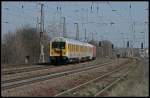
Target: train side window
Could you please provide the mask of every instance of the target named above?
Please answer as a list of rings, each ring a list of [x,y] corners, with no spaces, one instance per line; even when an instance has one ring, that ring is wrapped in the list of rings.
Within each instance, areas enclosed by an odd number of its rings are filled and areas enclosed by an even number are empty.
[[[72,53],[73,51],[73,43],[72,45]]]
[[[79,45],[76,45],[76,53],[77,51],[77,46]]]
[[[74,53],[74,45],[72,45],[72,50]]]
[[[86,47],[86,54],[87,52],[87,45]]]
[[[83,53],[84,51],[84,45],[83,47]]]
[[[73,51],[73,43],[72,45],[72,53]]]
[[[69,44],[69,51],[71,51],[71,44]]]
[[[72,50],[74,53],[74,45],[72,45]]]
[[[77,44],[76,46],[76,53],[77,51]]]
[[[83,53],[84,51],[84,45],[83,47]]]
[[[77,53],[77,44],[75,48],[76,50]]]
[[[74,53],[75,51],[75,44],[74,46]]]
[[[72,47],[70,43],[70,53],[72,51]]]
[[[69,44],[70,48],[70,53],[71,51],[71,44]]]
[[[76,45],[74,45],[74,50],[76,53]]]
[[[84,46],[82,46],[82,52],[84,52]]]
[[[74,53],[75,51],[75,44],[74,46]]]
[[[70,44],[68,44],[68,51],[70,51]]]
[[[71,45],[71,53],[72,51],[72,43]]]
[[[75,44],[74,46],[74,53],[75,51]]]
[[[79,46],[79,52],[81,52],[81,46]]]
[[[76,53],[77,51],[77,44],[76,46]]]

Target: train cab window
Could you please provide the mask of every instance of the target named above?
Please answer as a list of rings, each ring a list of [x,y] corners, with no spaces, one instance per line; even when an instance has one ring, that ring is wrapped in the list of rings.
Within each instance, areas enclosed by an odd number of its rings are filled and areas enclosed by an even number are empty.
[[[52,42],[52,48],[66,49],[65,48],[65,42]]]

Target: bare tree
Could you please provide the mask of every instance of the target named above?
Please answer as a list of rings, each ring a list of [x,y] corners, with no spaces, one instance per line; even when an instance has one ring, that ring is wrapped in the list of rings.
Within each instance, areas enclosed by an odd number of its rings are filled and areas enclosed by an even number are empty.
[[[31,57],[30,58],[30,62],[32,63],[33,62],[38,62],[40,53],[40,37],[39,32],[36,32],[36,29],[31,27],[27,25],[22,28],[18,29],[14,32],[10,32],[5,34],[4,33],[3,40],[1,47],[1,59],[2,63],[24,63],[26,55],[27,56]],[[44,42],[45,50],[44,50],[47,58],[48,56],[48,45],[49,39],[47,38],[49,38],[47,33],[44,34],[44,40],[45,38]]]

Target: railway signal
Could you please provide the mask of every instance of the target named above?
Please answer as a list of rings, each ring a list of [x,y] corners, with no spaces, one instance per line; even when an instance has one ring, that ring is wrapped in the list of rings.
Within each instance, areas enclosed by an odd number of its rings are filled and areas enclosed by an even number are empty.
[[[143,43],[141,43],[141,49],[143,49]]]
[[[102,45],[100,40],[99,43],[99,47],[103,46]]]
[[[129,47],[129,40],[127,43],[127,47]]]
[[[114,49],[114,45],[112,43],[112,49]]]

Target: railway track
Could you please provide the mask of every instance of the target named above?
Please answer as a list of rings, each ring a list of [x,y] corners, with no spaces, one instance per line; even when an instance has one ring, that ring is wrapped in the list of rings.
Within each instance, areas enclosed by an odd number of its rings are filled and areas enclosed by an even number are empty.
[[[54,97],[65,96],[75,96],[73,95],[77,93],[74,92],[79,92],[79,91],[83,89],[81,88],[87,88],[85,87],[90,85],[90,84],[95,82],[99,80],[109,76],[109,75],[113,75],[112,74],[122,70],[123,69],[127,68],[125,67],[127,66],[122,66],[120,67],[119,67],[116,69],[109,72],[103,74],[98,77],[91,80],[87,82],[80,84],[79,85],[72,88],[64,91],[55,95],[54,96]],[[115,81],[111,81],[110,84],[105,87],[100,91],[93,96],[98,96],[109,88],[113,86],[115,84],[119,82],[122,78],[128,74],[131,70],[130,70],[123,75],[118,78],[117,76],[117,79],[112,79]]]
[[[37,70],[45,69],[50,68],[58,67],[59,66],[49,65],[51,66],[47,65],[48,66],[42,65],[33,65],[31,66],[32,65],[24,67],[18,68],[12,68],[8,69],[6,68],[2,70],[1,74],[4,75],[13,74],[27,72]],[[83,64],[86,62],[83,62],[79,64]],[[64,64],[63,66],[65,66]]]
[[[6,69],[11,68],[9,69],[16,67],[14,68],[19,68],[31,66],[36,65],[42,65],[42,63],[31,63],[27,64],[24,63],[20,64],[2,64],[1,68],[4,69]],[[52,65],[49,63],[45,63],[45,66],[47,64]]]
[[[55,66],[33,66],[31,67],[26,67],[14,69],[2,71],[1,74],[4,75],[12,74],[26,72],[31,71],[44,69],[49,68],[53,68]]]
[[[54,72],[50,72],[50,70],[46,70],[41,69],[41,70],[38,71],[41,71],[43,70],[44,73],[36,74],[34,73],[34,74],[27,72],[30,73],[26,75],[26,71],[25,73],[22,73],[17,76],[20,76],[16,78],[16,75],[16,74],[11,75],[11,77],[15,77],[15,78],[7,79],[8,77],[7,78],[5,77],[6,78],[2,77],[2,79],[1,84],[13,82],[22,80],[26,79],[30,79],[31,78],[43,76],[51,74],[58,72],[62,72],[60,71],[59,70]],[[80,67],[74,68],[77,69],[84,67],[93,66],[95,64],[100,64],[103,62],[92,62],[87,64],[90,64],[86,66],[84,66],[88,63],[81,63],[82,65],[78,66]],[[36,72],[37,70],[34,70],[33,68],[32,73],[33,71]],[[63,70],[66,71],[71,69],[66,69],[68,70]],[[54,67],[49,67],[52,68]],[[75,64],[74,66],[76,66]],[[49,69],[48,67],[47,69]],[[45,72],[46,71],[48,72]]]
[[[11,80],[3,81],[1,82],[2,86],[1,89],[4,90],[10,89],[13,88],[24,85],[32,83],[39,82],[45,80],[52,79],[58,77],[64,76],[77,73],[82,72],[89,70],[91,70],[96,68],[105,67],[103,66],[113,63],[111,62],[107,62],[109,63],[99,64],[96,65],[95,63],[94,66],[91,65],[87,67],[77,69],[73,69],[68,71],[58,72],[60,73],[54,73],[50,74],[50,73],[46,75],[45,74],[37,77],[38,76],[34,77],[30,78],[32,77],[28,78],[26,77],[21,79],[21,78],[17,80]]]
[[[117,82],[118,84],[121,80],[125,79],[123,78],[126,77],[129,73],[133,72],[131,71],[137,67],[135,66],[131,69],[130,69],[126,72],[120,77],[116,79],[109,84],[101,90],[94,95],[94,97],[100,96],[104,93],[109,89],[115,85],[117,85]]]

